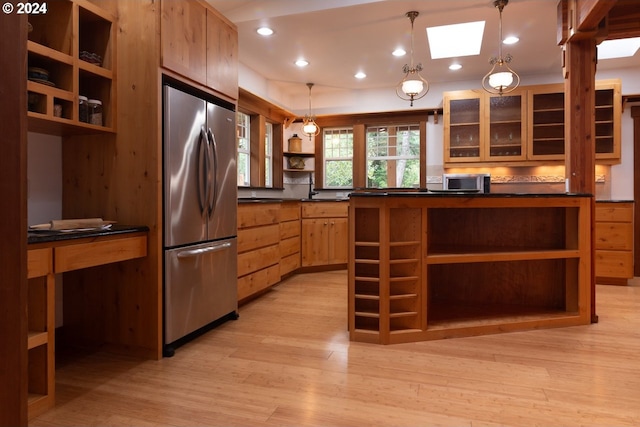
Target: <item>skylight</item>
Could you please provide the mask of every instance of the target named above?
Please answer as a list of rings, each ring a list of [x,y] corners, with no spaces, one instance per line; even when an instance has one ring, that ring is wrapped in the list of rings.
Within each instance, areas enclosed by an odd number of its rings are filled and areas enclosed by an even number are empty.
[[[428,27],[426,31],[432,59],[436,59],[467,56],[475,55],[479,55],[482,41],[485,23],[484,21],[477,21],[468,23],[447,25],[435,27]]]
[[[635,38],[611,40],[605,40],[597,47],[597,56],[599,60],[610,59],[634,56],[640,47],[640,36]]]

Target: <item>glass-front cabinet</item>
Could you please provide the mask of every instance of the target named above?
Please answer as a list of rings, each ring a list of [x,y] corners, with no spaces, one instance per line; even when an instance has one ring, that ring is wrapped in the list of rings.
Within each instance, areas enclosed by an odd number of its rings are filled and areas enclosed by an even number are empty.
[[[524,106],[526,105],[526,93],[515,92],[512,94],[499,96],[499,95],[488,96],[488,104],[489,118],[488,135],[486,135],[485,154],[485,158],[491,161],[522,160],[526,158],[526,151],[524,143],[526,140],[526,115]]]
[[[477,91],[458,91],[445,93],[444,100],[444,162],[477,162],[482,160],[480,143],[484,128],[481,118],[484,114],[484,107],[482,103],[482,94]]]
[[[460,163],[506,161],[523,160],[526,156],[525,144],[526,136],[526,114],[524,106],[526,106],[526,92],[521,91],[502,96],[485,93],[481,91],[472,90],[466,91],[446,92],[444,98],[444,163]]]
[[[445,92],[444,97],[444,167],[453,167],[473,164],[479,166],[497,162],[508,163],[515,165],[535,165],[550,161],[560,163],[565,160],[565,96],[563,83],[523,87],[502,96],[489,94],[480,90]],[[595,106],[595,154],[597,162],[607,164],[619,163],[620,159],[621,119],[622,101],[620,79],[596,81]]]
[[[564,99],[563,84],[557,85],[547,85],[534,88],[530,90],[529,105],[529,110],[531,125],[529,128],[529,158],[543,160],[564,160]]]

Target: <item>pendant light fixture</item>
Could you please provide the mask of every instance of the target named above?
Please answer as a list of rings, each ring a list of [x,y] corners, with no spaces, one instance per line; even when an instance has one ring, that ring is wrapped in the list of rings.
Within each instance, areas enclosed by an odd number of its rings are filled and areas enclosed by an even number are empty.
[[[482,85],[485,91],[493,94],[497,94],[501,95],[512,91],[516,89],[520,82],[520,78],[517,73],[510,68],[508,64],[512,61],[512,56],[509,54],[503,57],[502,52],[503,39],[502,30],[502,14],[504,7],[508,4],[508,0],[495,0],[493,4],[499,11],[499,56],[490,58],[489,62],[493,67],[484,77],[482,81]]]
[[[319,134],[320,130],[319,126],[315,122],[315,116],[312,115],[311,104],[311,90],[315,83],[307,83],[307,87],[309,88],[309,110],[308,114],[304,116],[303,123],[303,132],[309,137],[309,141],[313,137],[317,136]]]
[[[410,106],[413,106],[414,100],[420,99],[426,95],[429,89],[429,83],[419,74],[423,69],[421,62],[414,66],[413,52],[414,41],[413,30],[415,18],[420,14],[416,11],[411,11],[406,13],[411,23],[411,60],[410,65],[405,64],[402,69],[405,75],[396,88],[396,92],[397,96],[404,100],[410,101]]]

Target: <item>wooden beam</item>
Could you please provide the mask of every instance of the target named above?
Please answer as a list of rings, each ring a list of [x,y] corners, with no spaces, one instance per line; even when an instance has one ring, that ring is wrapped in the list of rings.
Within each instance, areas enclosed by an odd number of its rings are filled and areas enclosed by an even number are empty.
[[[570,0],[570,9],[574,11],[575,15],[574,20],[574,28],[576,32],[588,32],[598,27],[599,23],[605,18],[612,7],[616,4],[616,0]]]
[[[635,37],[640,37],[640,2],[637,0],[618,0],[615,5],[610,11],[608,15],[608,34],[607,39],[617,39]]]
[[[27,200],[26,184],[27,180],[27,101],[26,97],[27,53],[27,16],[5,13],[0,15],[0,61],[3,65],[2,79],[0,79],[0,118],[0,144],[2,151],[0,158],[0,194],[5,207],[0,214],[0,254],[0,269],[2,276],[0,283],[0,333],[3,348],[0,360],[0,426],[27,426],[28,369],[27,334]]]

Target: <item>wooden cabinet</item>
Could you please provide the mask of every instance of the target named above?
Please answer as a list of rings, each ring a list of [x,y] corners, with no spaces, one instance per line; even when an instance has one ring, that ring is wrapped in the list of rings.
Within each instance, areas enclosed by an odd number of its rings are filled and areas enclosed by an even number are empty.
[[[300,256],[301,241],[300,240],[301,227],[300,214],[300,202],[282,202],[280,212],[280,273],[281,277],[286,275],[298,269],[301,261]]]
[[[60,0],[47,3],[47,13],[29,15],[29,21],[34,29],[29,33],[27,45],[29,74],[27,83],[29,131],[60,135],[79,133],[114,132],[116,128],[116,28],[115,19],[112,15],[86,0]],[[102,112],[100,121],[97,115],[93,116],[96,121],[89,123],[90,115],[81,113],[79,96],[101,101]]]
[[[564,86],[559,84],[523,87],[514,92],[500,97],[476,90],[444,92],[444,167],[464,166],[508,163],[515,165],[536,165],[551,161],[563,162],[564,158]],[[604,80],[596,83],[596,109],[595,113],[596,149],[596,161],[600,163],[614,163],[620,161],[621,104],[621,84],[619,80]]]
[[[161,12],[161,56],[162,66],[202,84],[206,84],[207,76],[206,49],[207,43],[207,7],[198,1],[184,0],[164,0],[160,2]]]
[[[186,0],[163,0],[161,4],[161,56],[162,66],[225,95],[233,99],[238,99],[238,45],[237,30],[233,24],[203,2]]]
[[[28,268],[28,303],[27,307],[29,328],[28,337],[28,388],[29,392],[28,405],[28,414],[30,419],[53,407],[55,402],[55,274],[143,257],[147,256],[147,232],[133,232],[119,235],[78,238],[31,245],[27,252]],[[91,309],[89,302],[78,296],[78,300],[66,306],[72,314],[74,309]],[[90,328],[97,326],[93,323]]]
[[[529,89],[529,119],[531,124],[528,131],[529,140],[528,159],[533,160],[564,160],[564,86],[560,84],[535,86]],[[604,80],[596,82],[595,117],[595,123],[596,139],[595,143],[596,161],[603,163],[619,162],[621,153],[620,137],[621,127],[621,84],[619,80]]]
[[[300,264],[304,267],[343,264],[347,262],[348,254],[348,223],[347,219],[348,211],[348,203],[342,202],[331,202],[317,201],[302,203],[302,260]]]
[[[401,196],[362,196],[352,193],[349,210],[349,328],[350,340],[386,344],[590,323],[591,197],[515,197],[503,198],[435,196],[405,193]]]
[[[27,304],[28,322],[28,414],[31,419],[53,407],[55,403],[55,279],[53,271],[53,249],[49,248],[29,249],[27,253],[28,267],[28,300]]]
[[[234,99],[238,99],[238,38],[237,31],[234,25],[217,12],[211,9],[207,9],[207,81],[207,86],[224,94]]]
[[[238,300],[241,301],[262,291],[280,281],[280,203],[248,203],[238,205],[238,213],[237,217],[238,227]]]
[[[525,143],[526,131],[526,91],[521,90],[507,95],[500,96],[488,94],[478,90],[448,92],[444,94],[444,163],[467,163],[508,161],[521,160],[526,157]]]
[[[634,277],[633,260],[633,202],[597,202],[595,212],[595,266],[596,282],[600,284],[627,284],[627,280]]]

